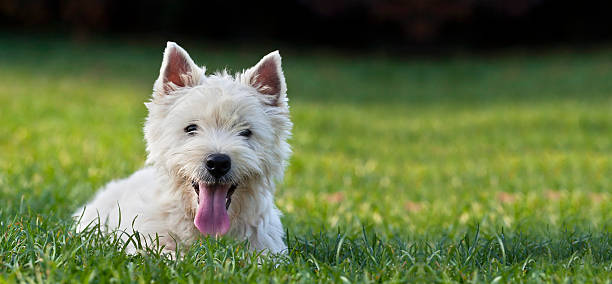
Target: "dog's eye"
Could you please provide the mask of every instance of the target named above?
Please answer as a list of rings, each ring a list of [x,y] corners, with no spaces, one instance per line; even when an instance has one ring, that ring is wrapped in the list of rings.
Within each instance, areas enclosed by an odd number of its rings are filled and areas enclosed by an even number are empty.
[[[197,125],[193,124],[191,124],[184,128],[184,130],[185,132],[191,135],[194,135],[196,130],[197,130]]]
[[[243,130],[238,133],[240,136],[247,137],[247,138],[251,136],[252,134],[251,130],[249,129],[245,129]]]

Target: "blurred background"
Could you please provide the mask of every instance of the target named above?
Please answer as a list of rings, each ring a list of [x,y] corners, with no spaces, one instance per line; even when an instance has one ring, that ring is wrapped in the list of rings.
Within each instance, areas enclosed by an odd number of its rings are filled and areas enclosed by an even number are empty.
[[[42,211],[58,206],[65,215],[110,179],[128,175],[143,164],[145,154],[141,128],[146,112],[142,103],[150,97],[152,81],[157,77],[165,41],[176,41],[189,52],[197,64],[206,65],[208,70],[249,68],[271,50],[281,49],[295,126],[292,144],[295,152],[277,201],[292,228],[342,225],[358,232],[361,224],[374,224],[382,231],[418,232],[463,230],[467,224],[480,224],[483,230],[518,224],[580,224],[584,226],[607,224],[611,219],[609,207],[612,165],[612,47],[612,1],[506,0],[329,0],[237,1],[0,0],[0,178],[4,199],[20,199],[25,188],[32,206]],[[66,195],[53,188],[73,189]]]
[[[41,209],[59,206],[63,215],[79,204],[64,206],[61,202],[86,201],[97,188],[113,178],[125,176],[143,165],[145,154],[141,128],[146,112],[142,103],[148,99],[161,62],[161,54],[167,40],[179,42],[198,64],[208,66],[207,72],[227,68],[232,72],[251,66],[271,50],[281,49],[295,128],[291,143],[295,152],[278,200],[289,222],[353,226],[357,232],[361,223],[370,223],[389,230],[420,232],[462,227],[475,219],[483,228],[495,229],[497,225],[574,223],[588,226],[612,221],[606,202],[612,183],[612,16],[612,1],[508,0],[334,0],[232,1],[0,0],[0,183],[5,199],[20,199],[24,187]],[[74,189],[66,194],[52,190],[59,187]],[[535,209],[547,208],[549,214],[534,214]]]
[[[104,36],[144,37],[164,39],[171,37],[188,37],[199,40],[247,43],[269,41],[286,43],[302,49],[317,46],[356,50],[386,50],[403,53],[448,51],[455,48],[474,49],[504,48],[511,46],[587,45],[609,41],[612,37],[612,1],[504,0],[327,0],[219,1],[165,1],[155,0],[141,1],[99,0],[0,0],[0,29],[20,33],[58,33],[81,39]]]
[[[26,267],[15,275],[47,275],[50,267],[62,271],[81,271],[84,279],[93,275],[69,246],[58,246],[74,261],[64,270],[65,264],[39,265],[39,259],[56,259],[24,251],[35,248],[46,255],[46,241],[59,239],[55,232],[70,234],[69,215],[108,181],[129,175],[144,164],[146,153],[141,129],[147,113],[143,103],[150,98],[153,81],[157,78],[166,41],[175,41],[187,50],[197,65],[207,65],[207,72],[227,68],[232,73],[254,65],[263,55],[278,49],[282,55],[294,128],[291,143],[294,152],[282,183],[278,185],[276,204],[284,214],[283,221],[291,236],[312,240],[316,249],[326,247],[319,263],[350,265],[357,275],[368,275],[361,261],[337,261],[343,239],[337,233],[356,241],[367,231],[393,243],[393,257],[383,256],[370,271],[374,281],[390,280],[375,271],[422,271],[406,267],[408,247],[416,240],[425,240],[431,252],[422,253],[438,274],[437,282],[468,281],[463,275],[483,275],[485,281],[495,281],[496,264],[513,265],[517,278],[551,274],[524,270],[536,259],[560,275],[598,273],[602,283],[610,280],[612,203],[612,1],[514,0],[296,0],[240,1],[0,0],[0,200],[4,201],[0,213],[0,262],[3,268]],[[461,245],[474,231],[481,249]],[[500,242],[499,258],[486,256]],[[340,244],[320,242],[319,232]],[[112,269],[131,270],[131,266],[112,263]],[[358,259],[371,259],[369,245]],[[25,242],[19,228],[30,228]],[[304,264],[313,263],[306,248]],[[466,270],[463,264],[481,261]],[[542,282],[563,282],[560,277]],[[576,278],[573,282],[597,282]]]

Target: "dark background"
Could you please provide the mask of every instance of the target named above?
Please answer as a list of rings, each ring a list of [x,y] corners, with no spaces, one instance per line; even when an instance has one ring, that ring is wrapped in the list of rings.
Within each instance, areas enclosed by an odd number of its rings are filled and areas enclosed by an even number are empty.
[[[118,35],[161,38],[177,36],[214,41],[245,43],[263,41],[276,41],[306,48],[316,46],[360,50],[382,49],[400,52],[414,51],[437,52],[455,48],[480,49],[493,49],[517,46],[584,45],[609,42],[612,38],[612,1],[501,0],[405,0],[401,1],[347,0],[326,1],[322,0],[225,1],[91,0],[0,0],[0,30],[5,32],[66,34],[77,39]]]

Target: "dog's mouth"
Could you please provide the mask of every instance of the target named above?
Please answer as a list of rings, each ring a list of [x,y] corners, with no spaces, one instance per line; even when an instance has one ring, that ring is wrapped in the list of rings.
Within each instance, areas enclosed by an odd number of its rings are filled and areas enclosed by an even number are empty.
[[[225,204],[226,210],[228,210],[230,205],[232,201],[231,198],[237,186],[236,184],[232,184],[228,191],[227,195],[226,196],[226,206]],[[194,189],[199,199],[200,190],[199,183],[195,181],[192,181],[192,186]]]
[[[224,235],[230,229],[230,221],[227,211],[231,203],[231,198],[237,186],[236,184],[207,183],[200,181],[192,181],[192,185],[198,196],[198,206],[194,222],[195,225],[202,234],[207,235]]]

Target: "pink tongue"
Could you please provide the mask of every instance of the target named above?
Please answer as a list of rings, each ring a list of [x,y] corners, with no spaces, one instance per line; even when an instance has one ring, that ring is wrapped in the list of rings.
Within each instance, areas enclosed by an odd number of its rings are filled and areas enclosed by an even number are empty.
[[[223,235],[228,232],[230,226],[230,222],[225,205],[226,205],[226,195],[231,185],[208,185],[200,181],[199,186],[200,191],[199,196],[199,203],[194,221],[195,225],[202,234],[207,235]]]

